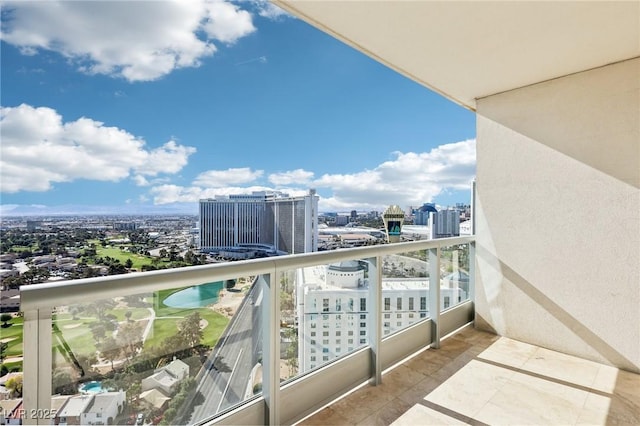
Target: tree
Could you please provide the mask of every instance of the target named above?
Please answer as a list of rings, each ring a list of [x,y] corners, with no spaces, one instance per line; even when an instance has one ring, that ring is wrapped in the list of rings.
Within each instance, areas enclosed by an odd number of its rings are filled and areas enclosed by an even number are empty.
[[[11,326],[7,323],[12,320],[13,316],[12,315],[7,313],[4,313],[0,315],[0,321],[3,323],[2,326],[4,328]]]
[[[121,346],[122,350],[127,358],[128,360],[135,355],[139,349],[141,349],[143,344],[142,339],[143,331],[140,323],[127,323],[122,326],[118,332],[117,337],[118,342]]]
[[[200,313],[196,311],[191,315],[186,318],[180,322],[179,327],[179,333],[184,337],[187,347],[195,348],[200,345],[204,334],[200,324],[202,320]]]
[[[55,369],[52,376],[52,384],[53,392],[57,394],[68,395],[72,395],[76,393],[76,388],[73,380],[70,374],[65,370],[59,369]]]
[[[111,362],[111,367],[113,371],[114,369],[113,361],[119,358],[122,348],[118,343],[115,338],[109,335],[100,345],[100,352],[102,356],[106,359]]]
[[[14,398],[22,397],[23,385],[23,379],[22,375],[12,377],[5,382],[5,388],[10,391],[10,395]]]
[[[131,269],[133,266],[133,260],[132,262],[131,258],[128,258],[125,263],[125,267],[128,269]]]
[[[125,316],[127,320],[127,322],[131,322],[132,311],[128,310],[125,312]]]
[[[8,348],[8,343],[4,342],[0,342],[0,363],[3,362],[6,357],[6,352]]]

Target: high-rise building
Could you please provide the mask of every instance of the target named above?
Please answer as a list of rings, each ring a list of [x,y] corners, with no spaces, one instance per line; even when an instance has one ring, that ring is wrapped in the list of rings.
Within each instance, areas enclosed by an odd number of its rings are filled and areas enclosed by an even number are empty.
[[[296,288],[298,299],[296,310],[299,331],[298,358],[300,372],[308,371],[366,344],[370,332],[368,320],[371,308],[369,297],[370,292],[365,262],[349,261],[329,265],[301,269],[297,275]],[[383,315],[382,334],[386,336],[417,322],[429,315],[429,278],[382,278],[382,307]],[[440,304],[444,310],[468,298],[468,274],[465,281],[454,273],[441,281],[440,296]]]
[[[430,229],[431,227],[432,238],[441,238],[459,236],[460,234],[460,213],[456,210],[442,210],[431,214]]]
[[[232,195],[200,200],[199,214],[200,236],[200,250],[208,252],[251,246],[263,246],[271,248],[277,252],[290,254],[316,251],[318,235],[317,220],[317,211],[318,197],[313,189],[305,196],[292,197],[278,192],[253,192],[252,194]]]

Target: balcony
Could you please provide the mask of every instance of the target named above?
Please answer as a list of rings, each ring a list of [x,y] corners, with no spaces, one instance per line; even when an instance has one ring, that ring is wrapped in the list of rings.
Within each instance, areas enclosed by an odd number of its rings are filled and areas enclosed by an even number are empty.
[[[190,348],[165,346],[160,358],[170,358],[184,366],[200,366],[191,373],[196,385],[183,399],[182,421],[192,424],[416,424],[436,423],[601,424],[640,421],[640,375],[474,329],[473,310],[475,247],[474,236],[447,239],[413,242],[136,274],[30,286],[23,291],[23,307],[25,314],[25,413],[41,413],[25,423],[49,424],[66,420],[65,406],[51,385],[61,386],[52,366],[60,367],[59,355],[77,363],[90,339],[88,328],[83,336],[76,333],[98,313],[87,308],[74,321],[68,308],[82,302],[85,306],[104,305],[108,299],[120,304],[133,300],[131,296],[149,295],[153,303],[141,310],[133,308],[131,318],[121,318],[118,334],[128,325],[143,321],[143,310],[154,311],[155,326],[147,322],[145,329],[160,332],[169,320],[176,327],[197,308],[183,308],[180,316],[157,303],[156,296],[188,285],[196,288],[237,277],[257,277],[240,300],[238,311],[210,353],[194,361]],[[282,346],[292,343],[282,333],[296,323],[299,347],[319,337],[313,330],[325,330],[319,317],[317,329],[305,323],[324,312],[330,315],[355,313],[356,323],[363,319],[365,326],[344,324],[331,332],[342,331],[341,338],[347,340],[349,330],[366,336],[362,343],[311,366],[308,352],[299,350],[293,365]],[[321,275],[328,265],[344,264],[350,261],[366,262],[366,278],[358,294],[365,297],[368,308],[362,311],[349,305],[349,291],[321,289],[305,275]],[[182,373],[174,369],[141,371],[136,363],[149,349],[144,343],[127,354],[124,348],[115,359],[116,368],[142,377],[142,389],[133,381],[125,392],[138,412],[143,406],[138,398],[152,379],[170,387]],[[77,389],[76,395],[93,379],[111,377],[108,362],[103,362],[102,373],[84,371],[70,379],[65,388]],[[400,261],[404,272],[430,277],[414,280],[419,288],[402,299],[397,291]],[[308,306],[292,318],[286,307],[292,295],[300,306],[303,298],[297,292],[313,296],[317,290],[317,302],[332,300],[315,308]],[[464,296],[447,307],[444,295],[453,286]],[[256,383],[256,371],[260,371],[262,391],[238,393],[235,389],[251,389]],[[402,315],[415,321],[401,321],[386,331],[385,323]],[[469,272],[469,282],[451,281],[451,277]],[[160,394],[170,399],[179,395],[162,387]],[[334,347],[336,337],[315,347]],[[242,352],[257,354],[243,361]],[[233,344],[233,338],[244,334],[245,339]],[[417,294],[411,307],[405,301]],[[128,314],[115,308],[116,317]],[[116,410],[111,421],[122,419]],[[420,306],[420,295],[429,303]],[[175,319],[165,319],[170,311]],[[176,361],[176,353],[184,362]]]
[[[76,416],[92,414],[80,403],[99,395],[125,396],[128,405],[157,418],[170,411],[170,421],[195,424],[204,422],[289,424],[300,420],[332,400],[367,382],[380,383],[383,369],[428,346],[438,347],[439,337],[473,321],[473,287],[474,240],[473,236],[376,246],[127,275],[29,286],[22,290],[22,308],[24,312],[24,413],[58,414],[29,420],[45,424],[74,417],[68,401],[74,401]],[[236,298],[236,313],[227,325],[216,325],[227,299]],[[211,284],[225,283],[234,278],[240,288],[223,289],[216,302],[208,291]],[[194,332],[187,326],[195,314],[202,336],[191,341],[181,338]],[[128,420],[121,410],[110,415],[112,422]],[[189,389],[181,387],[187,376],[192,377]],[[171,400],[180,399],[180,406],[171,410]],[[55,413],[51,412],[53,394],[58,408]],[[62,395],[76,395],[60,405]],[[205,308],[191,303],[200,300]]]
[[[196,373],[198,385],[205,376],[213,379],[195,390],[216,402],[186,404],[178,416],[200,411],[190,423],[259,424],[380,423],[416,424],[415,415],[426,422],[515,423],[639,423],[638,373],[640,369],[640,161],[640,43],[640,2],[625,2],[351,2],[277,1],[292,13],[411,78],[477,113],[477,189],[475,193],[475,237],[381,246],[60,284],[31,286],[23,292],[25,319],[25,408],[33,423],[49,424],[51,418],[33,418],[51,408],[53,348],[71,357],[87,340],[53,340],[52,327],[60,320],[68,321],[72,305],[139,295],[146,304],[165,298],[154,296],[177,288],[250,276],[255,295],[241,304],[255,322],[232,322],[226,335],[209,337],[219,342]],[[315,311],[301,310],[291,292],[300,270],[349,261],[365,264],[367,284],[344,299],[316,297]],[[384,283],[394,278],[393,269],[386,269],[384,257],[417,253],[429,278],[409,310],[409,298],[386,304]],[[366,291],[364,309],[354,300],[352,327],[358,327],[352,350],[333,344],[327,352],[311,353],[326,316],[336,318],[358,291]],[[465,244],[469,278],[465,299],[445,298],[446,292],[462,287],[443,283],[450,267],[464,270],[464,256],[448,256]],[[308,365],[286,363],[292,338],[287,330],[309,326],[296,337],[309,345]],[[253,377],[246,392],[233,391],[233,398],[218,396],[239,385],[230,384],[239,370]],[[248,338],[242,351],[216,356],[233,337]],[[471,323],[478,329],[492,331],[493,335],[465,330],[441,342],[441,338]],[[365,414],[363,399],[376,402]],[[565,414],[554,403],[568,401]],[[131,352],[123,363],[149,349]],[[173,317],[184,316],[156,305]],[[550,408],[541,412],[535,400]],[[164,353],[166,366],[174,354]],[[429,299],[423,310],[419,298]]]

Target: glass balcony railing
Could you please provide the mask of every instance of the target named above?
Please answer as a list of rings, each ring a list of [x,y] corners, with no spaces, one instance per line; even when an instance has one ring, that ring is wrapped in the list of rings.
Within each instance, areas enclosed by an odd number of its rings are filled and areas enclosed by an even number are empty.
[[[288,423],[300,418],[325,400],[369,379],[379,383],[382,370],[396,359],[430,344],[437,344],[440,335],[467,323],[470,313],[458,314],[441,327],[440,315],[468,301],[473,293],[473,236],[331,251],[65,282],[24,286],[21,297],[24,316],[24,411],[26,424],[125,424],[129,423],[198,424],[206,422],[229,422],[237,415],[242,421],[273,424]],[[349,363],[354,363],[348,374],[339,373]]]

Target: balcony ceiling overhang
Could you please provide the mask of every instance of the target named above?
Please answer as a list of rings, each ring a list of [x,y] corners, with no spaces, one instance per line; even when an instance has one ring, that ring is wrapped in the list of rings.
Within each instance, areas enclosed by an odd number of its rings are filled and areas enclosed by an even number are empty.
[[[640,56],[640,1],[565,1],[532,1],[528,2],[512,1],[399,1],[271,0],[292,14],[417,82],[474,111],[477,99],[544,81]]]

